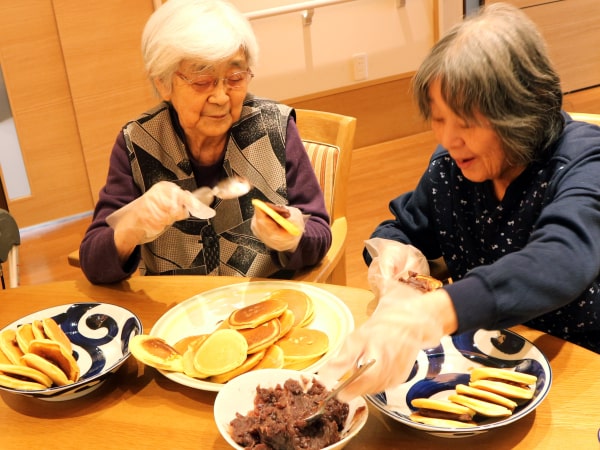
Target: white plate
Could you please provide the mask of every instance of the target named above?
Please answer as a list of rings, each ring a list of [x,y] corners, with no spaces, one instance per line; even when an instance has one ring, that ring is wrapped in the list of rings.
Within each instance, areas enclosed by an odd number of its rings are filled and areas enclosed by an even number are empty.
[[[320,288],[302,283],[287,281],[258,281],[235,284],[207,291],[182,302],[169,310],[157,321],[150,332],[151,335],[163,338],[172,345],[186,336],[212,333],[223,320],[227,318],[233,310],[261,301],[273,291],[281,289],[296,289],[304,292],[313,300],[315,314],[314,319],[307,327],[325,332],[329,338],[330,347],[326,354],[312,365],[302,371],[314,374],[332,354],[338,351],[345,337],[354,327],[353,317],[347,306],[336,296]],[[190,377],[182,373],[177,373],[159,370],[164,376],[180,384],[202,390],[219,391],[223,385]]]
[[[491,331],[480,330],[452,337],[445,337],[440,347],[423,352],[419,354],[409,381],[395,388],[373,395],[368,395],[367,399],[378,409],[391,418],[409,426],[441,437],[465,437],[477,434],[515,422],[534,410],[548,394],[551,385],[552,373],[548,360],[536,346],[517,334],[508,330]],[[454,392],[456,384],[468,384],[470,369],[481,366],[504,367],[538,376],[533,399],[526,403],[517,407],[511,416],[500,419],[491,419],[481,422],[476,426],[464,428],[446,428],[427,425],[412,421],[409,416],[413,411],[410,406],[413,399],[426,397],[437,398],[446,398]]]
[[[130,355],[128,348],[129,341],[132,336],[142,333],[143,327],[138,317],[127,309],[111,304],[90,302],[68,304],[48,308],[28,315],[8,325],[2,329],[16,329],[21,324],[30,323],[37,319],[53,318],[70,339],[81,375],[78,381],[70,385],[53,387],[36,391],[27,391],[0,387],[4,391],[31,397],[35,397],[45,400],[60,401],[78,398],[93,391],[123,364]]]

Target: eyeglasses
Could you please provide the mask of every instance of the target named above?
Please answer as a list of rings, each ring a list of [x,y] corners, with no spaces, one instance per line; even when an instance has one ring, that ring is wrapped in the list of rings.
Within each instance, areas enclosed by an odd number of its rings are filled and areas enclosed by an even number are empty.
[[[211,75],[201,75],[193,79],[187,77],[179,71],[176,72],[176,75],[189,85],[196,91],[199,93],[207,93],[213,90],[222,79],[225,88],[235,90],[245,88],[254,75],[250,70],[247,71],[240,71],[223,78],[219,78]]]

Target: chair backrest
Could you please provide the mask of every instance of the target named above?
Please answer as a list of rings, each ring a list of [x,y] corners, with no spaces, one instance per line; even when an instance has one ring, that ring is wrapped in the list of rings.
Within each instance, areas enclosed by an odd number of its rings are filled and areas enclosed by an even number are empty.
[[[569,112],[569,115],[575,120],[592,123],[593,124],[600,126],[600,114],[585,113]]]
[[[326,206],[331,217],[332,222],[339,217],[346,217],[347,190],[356,126],[356,118],[334,113],[314,110],[296,109],[298,131],[309,155],[325,197]]]
[[[11,288],[17,287],[19,283],[18,264],[18,247],[20,244],[20,232],[15,220],[9,212],[0,208],[0,264],[8,261],[9,268],[10,284]],[[3,271],[0,265],[0,275],[3,289],[5,287]]]

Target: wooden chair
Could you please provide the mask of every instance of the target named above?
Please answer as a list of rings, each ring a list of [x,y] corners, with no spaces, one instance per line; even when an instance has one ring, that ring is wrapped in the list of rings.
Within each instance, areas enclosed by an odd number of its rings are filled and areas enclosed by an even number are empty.
[[[345,257],[348,228],[346,216],[347,190],[356,125],[356,118],[328,112],[311,110],[297,109],[297,125],[302,139],[324,194],[326,206],[331,218],[332,240],[332,246],[321,262],[314,266],[298,272],[294,278],[296,280],[310,282],[326,282],[342,285],[346,285],[346,262]],[[79,253],[76,249],[68,255],[68,261],[70,265],[79,267]]]
[[[2,267],[2,263],[8,262],[9,274],[9,288],[15,288],[19,286],[19,275],[18,260],[20,240],[20,232],[16,222],[12,215],[4,209],[0,209],[0,276],[2,288],[5,289],[5,281]]]
[[[347,186],[349,178],[356,126],[356,118],[329,112],[301,109],[297,109],[297,126],[318,178],[325,197],[326,206],[331,218],[332,246],[321,262],[314,266],[298,272],[294,278],[299,281],[316,282],[325,282],[342,285],[346,285],[346,242],[348,231],[348,226],[346,217],[347,197]]]

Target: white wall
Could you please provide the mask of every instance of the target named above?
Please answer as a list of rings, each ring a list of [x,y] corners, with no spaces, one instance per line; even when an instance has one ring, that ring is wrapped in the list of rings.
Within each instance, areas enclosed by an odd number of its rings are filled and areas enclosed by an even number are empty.
[[[303,26],[301,11],[278,16],[251,20],[259,42],[260,54],[256,75],[250,90],[256,94],[280,100],[288,99],[352,85],[366,80],[354,80],[352,58],[355,54],[366,53],[368,66],[368,81],[414,71],[434,41],[433,23],[434,1],[440,4],[440,27],[445,28],[462,16],[462,0],[406,0],[404,7],[398,7],[398,0],[357,0],[346,3],[322,7],[315,9],[311,25]],[[305,2],[290,0],[231,0],[243,12],[258,11],[276,6]]]

